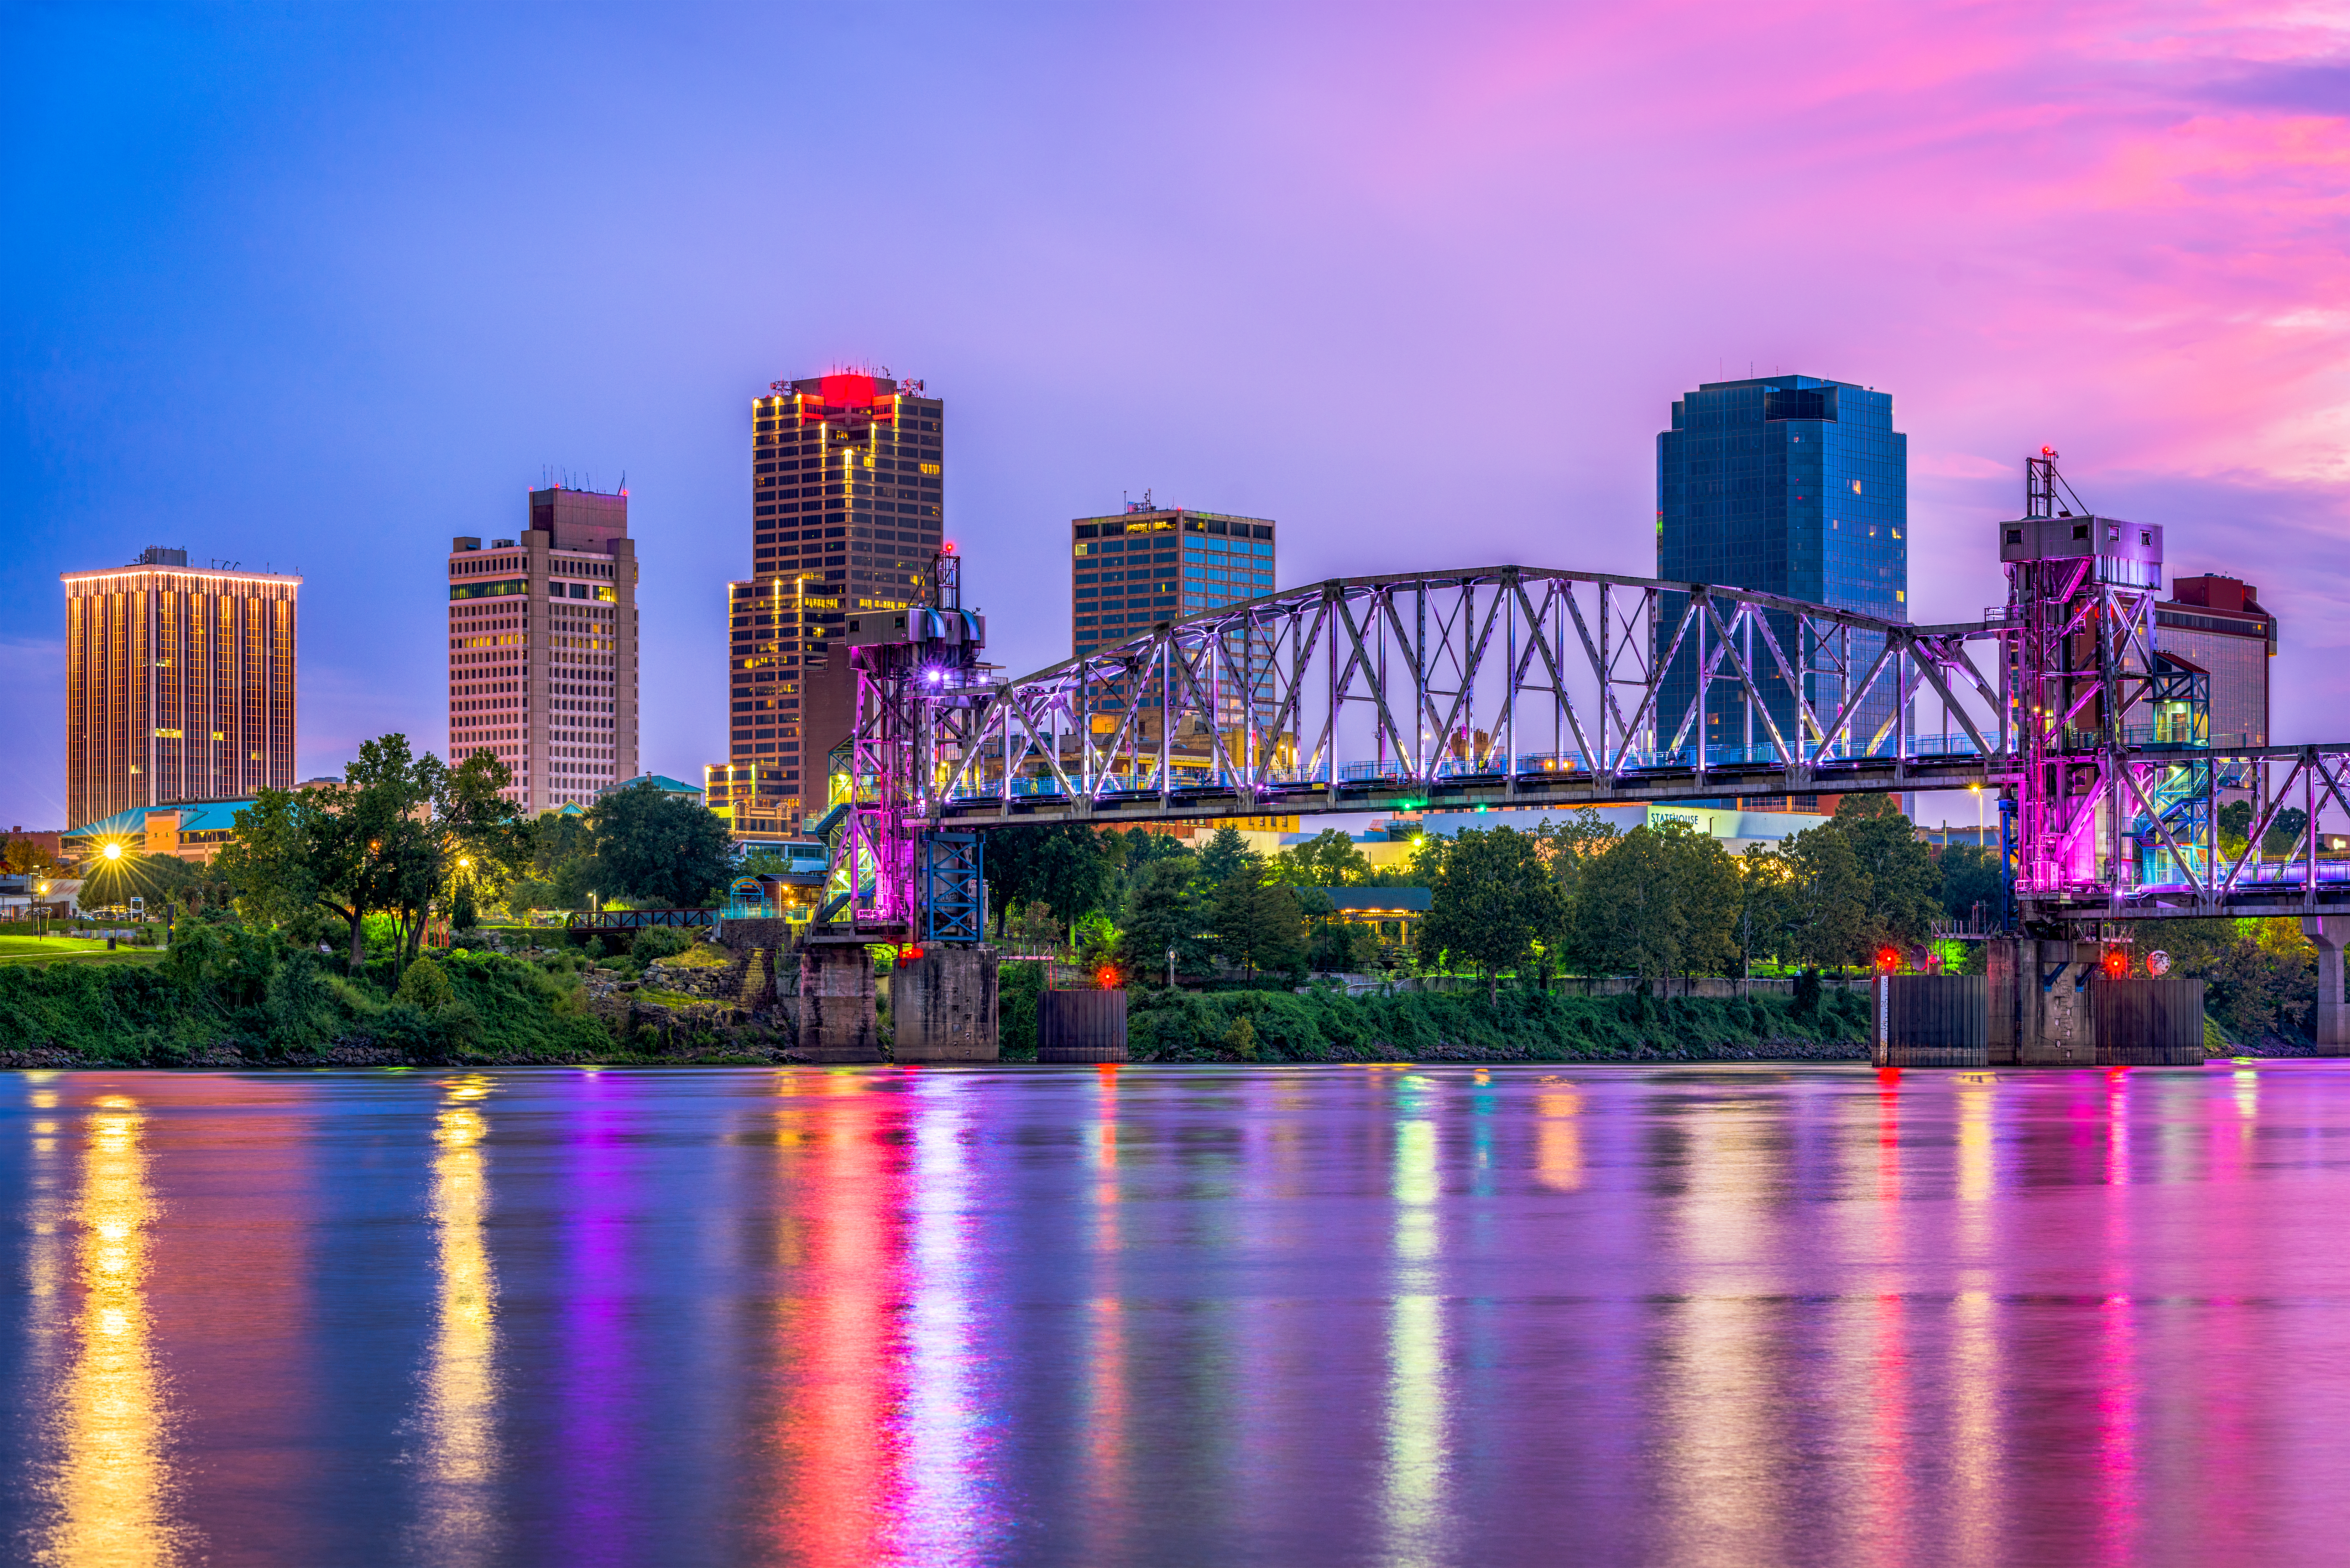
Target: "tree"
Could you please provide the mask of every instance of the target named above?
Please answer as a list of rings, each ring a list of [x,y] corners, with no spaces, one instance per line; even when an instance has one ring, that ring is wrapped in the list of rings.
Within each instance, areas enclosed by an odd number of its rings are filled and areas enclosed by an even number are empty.
[[[1294,888],[1357,887],[1367,883],[1372,872],[1368,858],[1345,832],[1328,828],[1308,841],[1275,854],[1266,865],[1267,878]]]
[[[494,756],[480,752],[452,771],[432,753],[411,754],[405,735],[394,732],[364,742],[342,781],[312,786],[297,793],[265,790],[236,817],[234,835],[215,861],[214,870],[234,892],[240,914],[249,924],[286,927],[310,907],[328,910],[347,923],[351,967],[364,961],[364,925],[369,915],[388,914],[396,919],[398,964],[403,967],[420,945],[424,916],[448,893],[460,859],[503,867],[518,859],[524,843],[504,791],[512,776]]]
[[[32,839],[17,839],[0,835],[0,870],[19,875],[40,875],[50,874],[61,869],[59,863],[42,843]]]
[[[1243,969],[1253,982],[1259,971],[1277,971],[1302,977],[1305,968],[1303,915],[1293,889],[1263,881],[1256,866],[1245,866],[1217,886],[1212,904],[1212,927],[1218,947],[1227,961]]]
[[[1100,906],[1111,891],[1113,856],[1122,863],[1126,849],[1117,834],[1104,834],[1080,824],[1056,824],[992,830],[986,836],[983,873],[996,917],[999,938],[1014,904],[1035,902],[1045,906],[1066,938],[1078,917]]]
[[[1430,911],[1422,928],[1422,940],[1454,961],[1467,963],[1488,978],[1490,1002],[1497,998],[1499,972],[1526,963],[1536,940],[1563,927],[1564,898],[1534,836],[1506,827],[1460,832],[1442,855],[1442,868],[1434,885]]]
[[[1377,961],[1379,946],[1376,931],[1367,923],[1329,918],[1316,922],[1308,944],[1308,967],[1319,972],[1361,972],[1368,970]]]
[[[2314,950],[2293,919],[2209,919],[2163,921],[2157,940],[2170,955],[2174,973],[2205,981],[2207,1011],[2235,1038],[2251,1043],[2289,1029],[2308,1035],[2314,1023],[2316,995]],[[2139,946],[2156,945],[2140,927]]]
[[[588,814],[597,890],[608,897],[620,897],[671,908],[698,908],[732,877],[733,866],[731,839],[722,820],[689,798],[669,794],[648,780],[605,794]]]
[[[1996,919],[2000,906],[2002,878],[1999,850],[1960,844],[1943,846],[1939,856],[1941,877],[1941,901],[1945,914],[1952,920],[1963,924],[1972,917],[1979,904],[1986,922]]]
[[[1680,969],[1688,916],[1672,879],[1674,853],[1659,829],[1642,825],[1621,836],[1585,868],[1574,919],[1575,947],[1587,966],[1602,973],[1628,973],[1653,984]]]
[[[2262,854],[2269,857],[2298,857],[2304,846],[2304,837],[2310,818],[2303,808],[2288,806],[2279,810],[2271,820],[2269,830],[2263,835],[2261,846]]]
[[[1232,877],[1244,868],[1256,872],[1262,867],[1263,858],[1249,848],[1247,841],[1238,831],[1228,826],[1219,827],[1200,852],[1199,876],[1208,885],[1220,888]]]
[[[1210,943],[1201,936],[1205,917],[1193,889],[1196,858],[1187,854],[1150,860],[1128,897],[1118,956],[1118,968],[1129,977],[1149,985],[1164,979],[1168,951],[1175,951],[1177,973],[1197,975],[1213,972]]]
[[[1846,965],[1866,961],[1870,943],[1872,888],[1847,836],[1829,823],[1789,836],[1783,849],[1789,870],[1786,927],[1794,955],[1806,965]]]
[[[1737,861],[1718,840],[1681,821],[1668,821],[1659,829],[1669,884],[1680,911],[1680,950],[1677,967],[1683,975],[1727,972],[1740,962],[1738,927],[1742,888]]]
[[[1742,966],[1750,968],[1756,953],[1766,953],[1782,961],[1794,950],[1794,878],[1791,863],[1776,846],[1751,843],[1739,859],[1741,891],[1739,913],[1739,941]]]
[[[1929,846],[1918,838],[1913,826],[1887,796],[1845,795],[1826,827],[1847,839],[1859,869],[1868,882],[1867,941],[1917,944],[1929,938],[1933,921],[1941,912],[1940,867]]]

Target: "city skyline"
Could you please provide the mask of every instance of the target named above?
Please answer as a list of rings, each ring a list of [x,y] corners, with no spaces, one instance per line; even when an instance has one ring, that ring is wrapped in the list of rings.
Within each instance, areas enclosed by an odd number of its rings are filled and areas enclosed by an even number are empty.
[[[1978,528],[2019,508],[2021,457],[2049,443],[2097,511],[2168,525],[2175,575],[2239,574],[2282,623],[2271,733],[2314,736],[2350,697],[2350,530],[2343,524],[2344,216],[2311,176],[2346,140],[2337,93],[2322,69],[2350,33],[2245,12],[2138,38],[2102,7],[2050,18],[1929,7],[1839,27],[1826,55],[1765,18],[1725,13],[1700,37],[1656,19],[1508,6],[1334,32],[1311,10],[1126,15],[1071,29],[1018,10],[985,24],[942,7],[884,18],[744,19],[723,48],[612,11],[557,30],[493,14],[430,28],[391,14],[322,16],[261,30],[185,12],[13,14],[10,42],[47,66],[12,106],[11,186],[30,243],[4,262],[16,313],[0,462],[19,525],[0,573],[0,720],[16,742],[0,775],[0,821],[62,822],[65,732],[56,576],[165,540],[308,577],[298,777],[338,768],[369,734],[440,735],[444,703],[421,676],[446,627],[427,563],[453,534],[508,534],[512,494],[552,464],[627,481],[645,556],[649,700],[641,765],[681,778],[729,751],[724,584],[745,576],[743,400],[779,372],[865,359],[956,394],[959,459],[944,490],[996,659],[1016,673],[1065,650],[1064,524],[1143,488],[1284,523],[1284,580],[1425,567],[1462,555],[1647,575],[1657,411],[1689,385],[1814,365],[1899,393],[1910,444],[1913,619],[1964,619],[2002,597]],[[787,111],[816,155],[922,171],[923,200],[895,180],[849,182],[824,220],[853,241],[815,243],[761,129]],[[617,203],[630,210],[588,245],[515,244],[516,231]],[[1178,132],[1124,111],[1135,92],[1205,97],[1218,110]],[[1842,237],[1833,269],[1731,265],[1831,228]],[[882,81],[925,110],[877,116],[863,107]],[[519,83],[496,65],[521,54],[546,67]]]

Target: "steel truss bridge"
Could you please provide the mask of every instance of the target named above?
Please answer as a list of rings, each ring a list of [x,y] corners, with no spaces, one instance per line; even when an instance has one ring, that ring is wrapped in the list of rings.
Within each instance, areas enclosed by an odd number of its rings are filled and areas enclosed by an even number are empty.
[[[1991,788],[2002,792],[2022,913],[2045,920],[2350,911],[2350,863],[2320,859],[2317,824],[2325,806],[2350,814],[2350,744],[2212,750],[2208,743],[2208,677],[2168,667],[2153,648],[2152,591],[2086,559],[2010,567],[2011,600],[1973,624],[1909,625],[1740,588],[1518,566],[1327,580],[1167,623],[1117,647],[1007,680],[978,663],[976,637],[920,628],[851,637],[860,696],[826,913],[856,925],[972,940],[972,898],[950,892],[957,869],[975,879],[974,841],[1002,826],[1073,821],[1102,826],[1248,816],[1488,806],[1578,806],[1801,794]],[[2282,863],[2220,849],[2215,811],[2220,797],[2252,801],[2254,846],[2287,806],[2305,810],[2302,848]],[[962,911],[943,927],[923,914],[942,899]]]

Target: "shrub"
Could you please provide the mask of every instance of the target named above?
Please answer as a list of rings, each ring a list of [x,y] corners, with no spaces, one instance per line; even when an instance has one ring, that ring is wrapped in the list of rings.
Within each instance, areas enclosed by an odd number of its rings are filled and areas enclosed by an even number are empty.
[[[1257,1054],[1257,1036],[1253,1023],[1244,1015],[1235,1019],[1224,1034],[1222,1043],[1225,1050],[1244,1060],[1253,1060]]]
[[[427,1013],[455,1001],[455,992],[439,962],[431,956],[422,956],[409,964],[395,993],[396,1000]]]
[[[1005,1058],[1033,1060],[1038,1045],[1038,1011],[1044,976],[1044,964],[1023,961],[1000,965],[998,975],[998,1021],[1000,1053]]]
[[[629,946],[629,956],[640,965],[682,953],[693,943],[686,931],[673,928],[649,928],[637,933]]]

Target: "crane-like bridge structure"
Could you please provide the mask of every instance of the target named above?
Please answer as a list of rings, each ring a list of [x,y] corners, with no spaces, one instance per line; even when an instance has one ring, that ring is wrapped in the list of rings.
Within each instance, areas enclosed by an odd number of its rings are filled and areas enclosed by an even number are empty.
[[[2010,593],[1975,622],[1918,626],[1737,587],[1513,565],[1326,580],[1158,625],[1127,642],[1007,680],[983,662],[984,622],[961,607],[952,557],[941,560],[929,604],[851,621],[859,705],[839,803],[827,821],[834,846],[821,927],[841,940],[976,944],[985,933],[981,854],[989,830],[1066,821],[1102,826],[1440,807],[1579,805],[1982,787],[1999,792],[2013,921],[2043,933],[2100,921],[2224,915],[2299,915],[2324,954],[2326,1015],[2341,1032],[2341,943],[2350,933],[2350,862],[2320,857],[2318,820],[2328,806],[2350,816],[2350,743],[2214,748],[2209,732],[2209,675],[2157,647],[2154,606],[2161,587],[2162,528],[2062,507],[2051,452],[2030,462],[2026,516],[1994,524]],[[2284,808],[2303,812],[2299,853],[2268,859],[2257,848]],[[2249,844],[2229,854],[2217,827],[2222,799],[2252,804]]]

